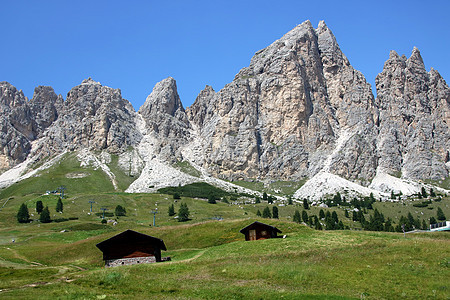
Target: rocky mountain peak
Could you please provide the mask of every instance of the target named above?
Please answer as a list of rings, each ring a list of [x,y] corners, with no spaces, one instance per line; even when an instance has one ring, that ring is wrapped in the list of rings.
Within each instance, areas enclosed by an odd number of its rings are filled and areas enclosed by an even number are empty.
[[[143,116],[158,113],[168,114],[172,116],[175,116],[177,112],[184,112],[184,109],[178,94],[177,89],[176,81],[171,77],[169,77],[157,83],[153,89],[152,93],[148,96],[143,106],[139,109],[139,113],[143,115]]]

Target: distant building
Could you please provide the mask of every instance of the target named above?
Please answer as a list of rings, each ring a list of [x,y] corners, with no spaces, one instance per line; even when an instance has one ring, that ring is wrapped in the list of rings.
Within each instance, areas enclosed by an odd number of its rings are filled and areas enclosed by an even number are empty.
[[[245,235],[245,239],[246,241],[257,240],[273,238],[278,238],[277,233],[282,233],[280,230],[273,226],[269,225],[256,221],[239,231]]]
[[[450,231],[450,221],[442,221],[444,222],[439,222],[435,224],[431,224],[430,227],[430,231]]]
[[[169,260],[171,258],[161,258],[161,250],[167,250],[163,240],[131,230],[127,230],[123,232],[95,245],[103,252],[103,259],[105,262],[105,267],[112,267],[122,265],[128,265],[159,262]]]

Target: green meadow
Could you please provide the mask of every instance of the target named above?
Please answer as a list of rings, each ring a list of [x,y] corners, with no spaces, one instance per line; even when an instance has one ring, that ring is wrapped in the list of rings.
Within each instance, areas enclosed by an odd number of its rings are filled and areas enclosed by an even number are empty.
[[[450,299],[448,279],[450,272],[450,241],[448,233],[394,233],[362,231],[359,223],[345,217],[344,207],[336,207],[325,209],[336,212],[340,220],[352,230],[320,231],[291,221],[295,210],[303,211],[301,203],[285,204],[252,203],[244,197],[209,205],[208,200],[182,196],[178,200],[167,194],[129,194],[122,191],[134,179],[122,173],[114,164],[118,161],[113,159],[110,167],[116,174],[120,190],[114,191],[108,177],[98,169],[80,168],[73,154],[68,154],[66,159],[35,177],[30,178],[0,191],[0,299],[7,299],[430,299]],[[161,254],[171,257],[172,261],[153,264],[103,268],[102,254],[94,245],[121,232],[130,229],[163,239],[168,249]],[[372,205],[395,222],[400,215],[412,214],[414,218],[427,219],[440,207],[448,218],[450,199],[445,197],[440,201],[434,201],[426,207],[414,207],[412,202],[397,203],[377,202]],[[256,220],[275,226],[281,230],[286,238],[246,242],[239,230]],[[168,216],[168,207],[173,204],[177,213],[181,203],[187,203],[190,212],[189,221],[179,223],[176,216]],[[50,209],[51,218],[60,222],[40,223],[35,209],[38,199]],[[55,212],[58,195],[44,193],[62,185],[66,187],[63,213]],[[275,205],[279,208],[279,219],[263,219],[256,216],[257,211]],[[23,224],[17,223],[16,214],[22,202],[28,206],[32,222]],[[114,209],[118,204],[126,208],[126,216],[114,217]],[[276,182],[278,190],[293,188],[293,183]],[[308,215],[318,215],[320,208],[312,207],[307,210]],[[107,224],[101,224],[101,208],[105,208]],[[74,178],[66,174],[85,173],[83,178]],[[157,211],[154,227],[152,211]],[[366,216],[367,220],[374,210],[368,210]],[[89,201],[94,201],[91,213]]]

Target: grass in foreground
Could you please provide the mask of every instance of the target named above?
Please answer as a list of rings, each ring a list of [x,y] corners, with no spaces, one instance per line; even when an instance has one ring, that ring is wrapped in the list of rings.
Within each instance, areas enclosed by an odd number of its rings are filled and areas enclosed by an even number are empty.
[[[41,299],[48,298],[75,299],[132,299],[136,298],[181,299],[322,299],[421,299],[425,298],[446,299],[449,293],[448,279],[449,269],[449,238],[447,233],[407,235],[369,232],[337,231],[330,232],[316,231],[295,223],[272,220],[268,222],[276,226],[289,236],[285,239],[274,239],[251,242],[245,242],[238,230],[253,220],[236,220],[232,221],[212,221],[204,223],[156,228],[148,228],[142,232],[163,238],[169,250],[163,254],[172,256],[173,262],[145,265],[127,266],[108,269],[101,268],[101,254],[95,247],[96,243],[118,232],[84,232],[84,236],[71,237],[79,241],[68,243],[54,237],[28,240],[13,246],[0,247],[0,273],[2,277],[1,298],[6,299]],[[83,256],[88,259],[82,265]],[[33,251],[38,244],[39,251]]]

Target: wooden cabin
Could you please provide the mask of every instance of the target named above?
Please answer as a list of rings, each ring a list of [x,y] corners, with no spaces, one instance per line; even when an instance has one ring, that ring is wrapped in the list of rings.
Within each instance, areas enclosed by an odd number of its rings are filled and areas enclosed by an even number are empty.
[[[127,230],[123,232],[95,245],[103,252],[103,259],[105,263],[105,267],[112,267],[122,265],[127,265],[159,262],[165,260],[170,260],[167,258],[161,258],[161,250],[167,250],[163,240],[131,230]]]
[[[258,240],[272,238],[278,238],[277,233],[282,233],[280,230],[273,226],[269,225],[256,221],[239,231],[245,235],[245,241]]]

